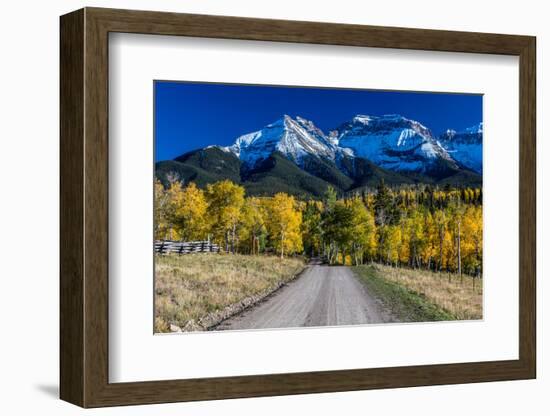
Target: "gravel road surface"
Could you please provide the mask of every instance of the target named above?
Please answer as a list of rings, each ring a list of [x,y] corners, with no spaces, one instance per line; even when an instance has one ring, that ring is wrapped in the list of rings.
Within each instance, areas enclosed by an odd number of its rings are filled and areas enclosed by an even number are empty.
[[[363,284],[357,279],[349,268],[344,266],[328,266],[317,264],[311,264],[298,278],[283,287],[255,305],[219,324],[214,330],[230,330],[295,327],[328,326],[367,324],[389,322],[396,321],[378,299],[370,295]]]

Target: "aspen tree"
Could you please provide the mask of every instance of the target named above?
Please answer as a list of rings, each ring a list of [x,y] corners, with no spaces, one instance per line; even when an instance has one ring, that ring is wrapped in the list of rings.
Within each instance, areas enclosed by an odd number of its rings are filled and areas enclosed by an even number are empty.
[[[303,247],[301,231],[302,218],[302,214],[296,207],[295,198],[284,193],[277,193],[270,201],[268,214],[266,219],[266,223],[272,245],[280,254],[281,260],[285,253],[290,254],[303,251]]]
[[[209,205],[210,227],[215,239],[219,242],[225,242],[225,251],[234,253],[237,234],[237,227],[239,223],[242,209],[244,202],[244,188],[236,184],[229,180],[226,180],[207,185],[206,194],[206,198]]]

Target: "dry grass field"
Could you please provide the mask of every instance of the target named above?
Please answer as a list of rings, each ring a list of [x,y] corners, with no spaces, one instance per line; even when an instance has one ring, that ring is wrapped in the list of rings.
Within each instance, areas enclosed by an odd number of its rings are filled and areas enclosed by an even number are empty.
[[[475,282],[472,277],[463,275],[461,280],[460,275],[443,272],[439,273],[423,270],[414,270],[403,268],[396,268],[377,264],[372,266],[363,266],[366,272],[374,273],[378,278],[398,285],[405,288],[410,292],[440,309],[444,314],[449,314],[452,318],[446,317],[442,319],[470,320],[482,319],[483,279],[476,278]]]
[[[287,258],[283,259],[273,256],[258,256],[223,254],[192,254],[190,255],[156,255],[155,260],[155,332],[171,332],[170,325],[175,325],[186,331],[207,329],[214,315],[248,298],[261,296],[270,292],[299,273],[306,266],[302,258]]]

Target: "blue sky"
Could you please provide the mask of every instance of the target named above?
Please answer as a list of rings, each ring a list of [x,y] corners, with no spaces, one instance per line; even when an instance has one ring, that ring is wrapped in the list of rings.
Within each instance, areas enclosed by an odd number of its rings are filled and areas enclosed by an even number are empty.
[[[397,114],[419,121],[437,134],[449,128],[461,130],[482,121],[482,95],[429,93],[344,89],[218,84],[156,81],[154,85],[155,103],[155,161],[172,159],[188,151],[214,144],[229,145],[240,135],[258,130],[286,114],[293,117],[300,116],[312,121],[326,133],[358,114],[374,115]]]

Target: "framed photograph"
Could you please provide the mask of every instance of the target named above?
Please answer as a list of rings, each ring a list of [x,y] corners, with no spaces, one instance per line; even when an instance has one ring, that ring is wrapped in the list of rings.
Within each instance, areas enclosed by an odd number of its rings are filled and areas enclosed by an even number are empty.
[[[536,378],[535,173],[535,37],[91,8],[84,8],[61,17],[61,366],[60,398],[83,407],[93,407]]]

